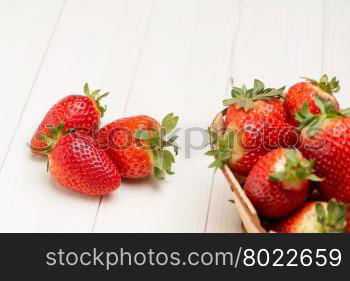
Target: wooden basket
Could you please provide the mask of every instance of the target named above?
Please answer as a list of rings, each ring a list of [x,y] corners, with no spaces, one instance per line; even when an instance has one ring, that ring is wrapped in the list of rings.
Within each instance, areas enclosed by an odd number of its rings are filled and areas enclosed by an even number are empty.
[[[241,185],[245,179],[235,175],[226,164],[223,169],[221,169],[233,192],[233,198],[237,209],[242,221],[244,227],[247,233],[266,233],[267,231],[263,227],[258,216],[257,212],[248,198],[245,193]],[[227,109],[225,109],[216,116],[211,125],[211,130],[221,135],[225,132],[224,119]]]

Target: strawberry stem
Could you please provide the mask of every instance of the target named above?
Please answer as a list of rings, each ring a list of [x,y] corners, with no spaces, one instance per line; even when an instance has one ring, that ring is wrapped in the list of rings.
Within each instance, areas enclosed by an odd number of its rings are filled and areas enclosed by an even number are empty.
[[[302,78],[316,86],[325,92],[329,94],[333,94],[339,92],[340,88],[339,81],[336,77],[333,77],[330,81],[326,74],[325,74],[323,75],[322,75],[319,81],[305,77],[300,77]]]
[[[53,148],[58,141],[63,135],[74,132],[76,130],[72,129],[69,129],[65,130],[64,128],[64,124],[65,123],[61,122],[56,127],[53,125],[48,126],[49,130],[49,134],[40,133],[39,135],[45,143],[46,145],[46,147],[44,151],[44,154],[48,154]]]
[[[215,161],[212,162],[209,166],[209,168],[222,169],[225,165],[225,164],[229,162],[231,158],[231,152],[234,147],[234,132],[229,132],[224,135],[225,136],[220,136],[218,133],[213,131],[209,128],[208,131],[207,131],[210,137],[210,142],[212,149],[205,153],[205,155],[215,157]]]
[[[84,86],[84,94],[88,97],[89,97],[95,102],[96,106],[100,112],[101,113],[101,117],[103,117],[107,109],[107,105],[102,106],[100,102],[102,101],[100,100],[109,95],[109,92],[106,92],[102,94],[100,94],[101,90],[99,89],[95,90],[91,92],[89,88],[88,83],[85,83]]]
[[[316,207],[317,218],[318,222],[321,226],[322,232],[325,233],[341,233],[345,231],[346,223],[346,218],[348,206],[343,203],[337,202],[334,198],[328,202],[326,206],[320,202],[317,202]]]
[[[243,84],[242,88],[234,87],[231,92],[232,98],[224,100],[223,103],[226,106],[232,105],[234,104],[238,109],[243,108],[247,112],[253,107],[254,101],[261,100],[272,100],[277,99],[284,98],[283,93],[285,86],[278,89],[270,88],[265,88],[264,83],[259,80],[255,79],[253,88],[249,89]]]
[[[284,169],[281,171],[276,172],[269,176],[270,181],[282,182],[286,181],[290,182],[302,180],[321,181],[323,180],[317,176],[314,172],[314,161],[305,159],[302,155],[299,150],[295,149],[284,149],[285,153],[286,161]]]
[[[305,102],[300,110],[295,114],[296,118],[300,123],[298,130],[302,131],[301,130],[307,127],[312,128],[319,128],[322,123],[326,120],[336,118],[343,117],[347,117],[350,113],[350,109],[346,109],[339,112],[331,100],[326,100],[319,96],[315,96],[314,99],[316,104],[320,110],[320,114],[315,114],[311,113],[308,103]],[[318,130],[314,130],[310,134],[310,136],[314,135]]]
[[[135,138],[142,141],[146,142],[152,151],[154,156],[154,169],[153,173],[157,179],[164,179],[166,174],[171,175],[175,173],[172,170],[172,164],[175,163],[175,158],[173,154],[167,149],[168,147],[172,148],[176,156],[178,153],[178,147],[175,142],[179,136],[174,135],[167,137],[176,128],[179,118],[172,113],[170,113],[164,117],[162,121],[160,130],[146,130],[142,129],[138,130],[135,134]]]

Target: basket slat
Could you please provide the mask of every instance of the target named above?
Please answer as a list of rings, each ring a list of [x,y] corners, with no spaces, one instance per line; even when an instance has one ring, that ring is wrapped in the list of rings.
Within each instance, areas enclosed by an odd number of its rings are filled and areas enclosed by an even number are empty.
[[[262,227],[260,220],[256,211],[254,207],[246,195],[240,183],[242,182],[242,178],[235,176],[228,166],[226,164],[222,170],[222,171],[231,188],[233,192],[233,198],[242,221],[246,231],[249,233],[264,233],[268,232]],[[225,109],[216,116],[213,122],[210,127],[212,131],[216,132],[220,135],[223,135],[225,131],[224,121],[224,117],[227,110]]]

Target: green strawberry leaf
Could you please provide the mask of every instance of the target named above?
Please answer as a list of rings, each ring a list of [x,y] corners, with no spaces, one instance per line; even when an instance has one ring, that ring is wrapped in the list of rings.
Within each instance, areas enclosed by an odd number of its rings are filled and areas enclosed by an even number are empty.
[[[134,136],[137,139],[143,141],[143,143],[147,144],[152,151],[154,158],[154,167],[153,172],[154,176],[158,179],[164,179],[166,174],[171,175],[175,173],[172,170],[172,166],[175,162],[175,158],[173,154],[167,148],[172,148],[175,155],[178,155],[178,147],[176,143],[175,143],[178,138],[178,135],[173,135],[166,138],[175,128],[178,122],[179,118],[172,113],[170,113],[163,118],[161,125],[161,129],[153,130],[149,130],[141,129],[137,130]]]
[[[90,90],[87,82],[86,84],[85,82],[84,87],[84,92],[86,95],[90,95]]]
[[[218,156],[219,152],[216,150],[211,150],[209,151],[208,151],[204,154],[207,156],[211,156],[215,157]]]
[[[338,81],[336,77],[333,77],[330,81],[326,74],[322,75],[319,81],[305,77],[300,77],[303,79],[309,82],[318,87],[325,92],[329,94],[331,94],[336,93],[340,91],[340,87],[339,80]]]
[[[311,113],[307,102],[304,102],[302,105],[301,109],[297,112],[296,113],[296,119],[302,123],[303,122],[308,122],[311,117],[313,117],[315,116]]]
[[[166,150],[164,150],[163,153],[163,165],[164,169],[168,172],[169,171],[171,171],[172,164],[175,163],[175,159],[173,155],[170,151]]]
[[[71,133],[75,132],[75,129],[64,129],[64,123],[60,122],[56,127],[53,125],[48,126],[49,130],[49,134],[47,135],[43,133],[39,133],[39,137],[45,142],[46,146],[45,150],[42,152],[45,154],[49,154],[55,145],[62,136]]]
[[[317,202],[316,207],[315,205],[317,216],[318,222],[322,225],[324,225],[326,222],[326,211],[322,204],[319,202]]]
[[[235,105],[237,109],[242,108],[246,112],[253,108],[254,102],[258,100],[267,100],[265,101],[283,98],[283,92],[286,87],[282,87],[278,89],[270,88],[263,88],[265,87],[264,83],[259,80],[255,79],[253,88],[249,89],[243,84],[241,88],[233,87],[231,92],[232,98],[227,99],[223,101],[224,106]]]
[[[272,174],[269,177],[270,180],[278,182],[289,181],[311,180],[314,181],[322,181],[322,179],[317,176],[314,172],[314,161],[305,159],[302,155],[299,150],[295,149],[284,149],[285,153],[284,154],[286,158],[286,162],[283,171],[279,171]]]
[[[137,131],[136,130],[135,137],[136,139],[143,140],[150,139],[151,137],[150,133],[148,131],[141,129]]]
[[[179,138],[177,137],[179,136],[175,135],[171,137],[170,137],[168,141],[169,143],[173,143]]]
[[[161,180],[165,179],[165,174],[164,170],[157,167],[154,167],[154,175],[157,179]]]
[[[308,176],[307,175],[306,179],[317,182],[323,181],[323,179],[314,174],[312,174]]]
[[[107,107],[106,105],[102,106],[101,103],[100,103],[103,98],[109,95],[109,92],[103,93],[105,94],[100,95],[101,90],[99,89],[95,90],[91,92],[89,87],[88,84],[89,83],[85,83],[83,88],[85,96],[89,97],[94,101],[96,106],[101,114],[101,117],[103,117],[107,109]]]
[[[341,233],[345,231],[346,224],[346,218],[348,210],[348,205],[344,204],[333,199],[326,204],[326,208],[321,202],[317,202],[316,206],[317,220],[320,225],[321,225],[321,229],[323,233]]]
[[[214,161],[207,167],[210,168],[215,168],[215,169],[219,168],[223,168],[225,164],[225,161],[220,159],[218,159]]]
[[[164,129],[165,131],[165,135],[168,135],[177,125],[179,118],[178,116],[174,116],[174,115],[175,114],[171,113],[167,115],[166,115],[162,121],[161,125]]]
[[[209,166],[209,168],[216,168],[214,169],[220,168],[222,169],[225,165],[225,164],[229,162],[231,158],[231,152],[234,147],[234,139],[235,135],[234,132],[229,132],[227,133],[223,136],[219,136],[218,133],[213,131],[209,128],[208,131],[207,131],[210,137],[210,142],[212,149],[206,152],[205,155],[208,156],[215,157],[215,160]]]
[[[259,93],[264,90],[265,86],[264,83],[257,79],[255,79],[254,82],[254,87],[252,93],[253,95],[257,95]]]
[[[283,172],[275,172],[275,173],[269,176],[269,179],[272,181],[279,182],[283,182],[281,181],[285,180],[285,173]]]
[[[295,114],[296,118],[301,123],[297,129],[300,131],[305,128],[309,128],[308,133],[310,137],[314,135],[319,131],[314,129],[320,129],[322,123],[327,120],[335,118],[346,117],[349,112],[348,110],[338,111],[332,101],[323,98],[317,95],[314,99],[316,104],[319,108],[321,112],[320,114],[314,114],[310,112],[309,106],[305,101],[300,111]]]

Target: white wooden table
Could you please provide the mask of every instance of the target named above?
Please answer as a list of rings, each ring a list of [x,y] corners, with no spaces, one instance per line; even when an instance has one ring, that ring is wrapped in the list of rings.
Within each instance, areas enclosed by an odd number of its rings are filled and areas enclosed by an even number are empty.
[[[236,83],[251,83],[252,79],[259,78],[272,86],[289,85],[303,76],[318,77],[325,72],[341,78],[342,92],[337,96],[344,106],[350,106],[350,0],[284,0],[107,0],[0,0],[0,67],[1,97],[0,124],[1,128],[0,153],[0,232],[241,232],[239,218],[233,205],[228,201],[231,197],[229,188],[222,175],[206,168],[211,160],[203,154],[205,150],[191,150],[191,157],[185,157],[185,150],[181,150],[175,166],[176,174],[160,184],[151,179],[135,183],[124,183],[116,193],[102,198],[87,198],[54,185],[46,171],[46,163],[31,157],[27,144],[34,130],[47,110],[55,101],[72,92],[80,92],[84,81],[92,86],[112,91],[107,99],[108,111],[103,120],[104,124],[120,117],[138,114],[149,114],[159,119],[170,111],[182,116],[179,125],[182,129],[180,143],[184,146],[184,129],[194,127],[206,128],[216,113],[222,109],[222,98],[229,96],[230,84],[229,78],[232,74]],[[193,134],[191,142],[201,143],[201,137]]]

